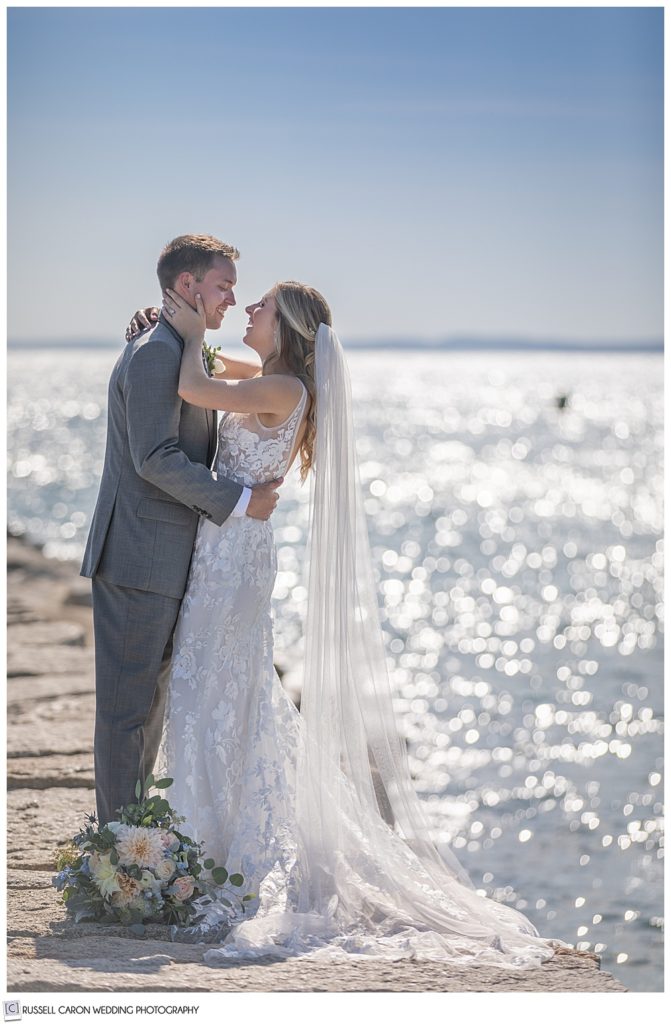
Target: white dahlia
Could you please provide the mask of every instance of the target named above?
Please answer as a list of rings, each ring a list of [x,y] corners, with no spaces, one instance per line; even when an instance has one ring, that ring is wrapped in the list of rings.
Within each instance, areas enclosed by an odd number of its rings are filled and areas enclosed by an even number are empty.
[[[137,826],[127,826],[118,830],[116,838],[116,848],[119,855],[120,863],[125,865],[136,864],[140,867],[155,868],[164,856],[164,849],[160,837],[159,830]]]

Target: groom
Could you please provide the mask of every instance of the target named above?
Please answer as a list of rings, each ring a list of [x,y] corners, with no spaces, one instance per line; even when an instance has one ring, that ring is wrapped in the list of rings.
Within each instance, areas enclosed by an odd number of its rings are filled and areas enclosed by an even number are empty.
[[[135,785],[152,771],[160,742],[174,630],[186,582],[200,515],[220,525],[231,515],[246,515],[266,521],[276,506],[278,481],[247,488],[228,479],[216,479],[210,470],[217,445],[217,414],[180,400],[178,388],[183,340],[162,316],[154,329],[129,342],[113,369],[109,384],[107,443],[99,493],[80,574],[92,578],[96,688],[96,714],[94,748],[97,811],[100,824],[116,819],[120,807],[135,800]],[[171,241],[162,252],[156,267],[161,288],[171,287],[195,307],[195,290],[204,297],[207,329],[219,329],[227,308],[235,304],[237,249],[208,235],[183,235]]]

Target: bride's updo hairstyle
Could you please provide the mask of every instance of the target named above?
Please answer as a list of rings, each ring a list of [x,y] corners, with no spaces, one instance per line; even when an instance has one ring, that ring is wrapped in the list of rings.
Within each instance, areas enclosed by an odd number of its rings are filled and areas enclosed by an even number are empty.
[[[310,400],[304,436],[300,446],[301,467],[300,471],[301,481],[305,480],[312,465],[316,423],[315,342],[316,331],[320,323],[332,326],[331,311],[324,297],[312,287],[293,281],[285,281],[277,284],[272,291],[276,303],[277,319],[275,338],[277,354],[285,366],[303,382],[309,392]]]

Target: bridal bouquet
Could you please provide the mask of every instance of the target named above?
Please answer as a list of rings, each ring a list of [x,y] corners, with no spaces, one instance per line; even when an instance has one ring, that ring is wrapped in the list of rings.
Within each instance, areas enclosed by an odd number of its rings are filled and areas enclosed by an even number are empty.
[[[165,778],[156,781],[150,774],[143,787],[138,779],[135,792],[138,802],[123,807],[120,820],[97,826],[95,814],[88,816],[88,825],[74,836],[70,846],[59,852],[56,859],[57,874],[51,880],[60,892],[67,910],[76,922],[87,920],[118,922],[143,930],[144,922],[183,925],[194,922],[202,911],[194,903],[200,896],[208,896],[228,883],[232,901],[217,892],[217,900],[232,908],[236,902],[244,914],[246,902],[254,898],[252,893],[241,896],[239,891],[245,880],[239,873],[229,875],[210,858],[201,861],[203,846],[179,832],[177,826],[186,819],[176,815],[167,800],[159,794],[151,797],[145,795],[151,786],[163,791],[172,784],[173,779]],[[203,878],[203,871],[210,871],[210,879]]]

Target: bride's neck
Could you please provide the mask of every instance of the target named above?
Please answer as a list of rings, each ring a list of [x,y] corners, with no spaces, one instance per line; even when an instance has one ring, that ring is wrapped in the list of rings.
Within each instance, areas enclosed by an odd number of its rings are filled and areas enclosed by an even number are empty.
[[[283,374],[291,374],[291,370],[275,355],[270,355],[264,362],[262,366],[262,375]]]

